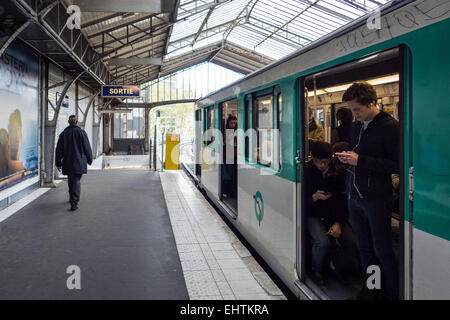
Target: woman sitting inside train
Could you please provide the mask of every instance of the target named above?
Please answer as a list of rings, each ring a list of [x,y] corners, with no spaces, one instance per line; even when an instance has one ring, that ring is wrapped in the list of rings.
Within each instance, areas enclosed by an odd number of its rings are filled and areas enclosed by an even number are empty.
[[[342,191],[342,185],[345,191],[344,175],[341,168],[334,167],[332,163],[332,148],[329,143],[316,141],[311,148],[312,159],[305,165],[305,184],[307,219],[308,232],[312,240],[312,247],[311,251],[312,259],[312,278],[319,285],[325,285],[325,266],[331,259],[338,275],[344,282],[348,281],[350,272],[354,272],[358,265],[354,258],[358,256],[353,233],[347,221],[346,198]]]

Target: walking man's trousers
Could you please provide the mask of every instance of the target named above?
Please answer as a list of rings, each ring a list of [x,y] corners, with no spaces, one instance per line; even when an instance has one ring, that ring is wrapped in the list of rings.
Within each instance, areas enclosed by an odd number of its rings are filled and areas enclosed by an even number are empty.
[[[76,204],[79,202],[81,189],[81,185],[80,181],[82,176],[82,174],[69,174],[68,177],[68,183],[70,199],[70,203],[72,204]]]

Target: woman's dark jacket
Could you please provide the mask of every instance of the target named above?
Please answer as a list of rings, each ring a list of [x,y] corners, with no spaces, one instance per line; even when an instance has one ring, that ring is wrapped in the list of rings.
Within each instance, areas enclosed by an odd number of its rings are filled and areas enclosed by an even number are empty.
[[[70,125],[60,134],[56,149],[55,163],[57,167],[62,167],[62,172],[64,175],[73,174],[87,174],[87,164],[92,164],[93,159],[92,152],[86,132],[76,125]]]

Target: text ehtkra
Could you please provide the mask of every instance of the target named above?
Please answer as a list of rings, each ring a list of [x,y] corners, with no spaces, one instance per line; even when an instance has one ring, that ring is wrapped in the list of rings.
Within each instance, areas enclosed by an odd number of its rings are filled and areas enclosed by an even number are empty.
[[[263,314],[269,314],[268,310],[266,305],[230,305],[226,304],[224,310],[224,314],[229,315],[242,315]],[[218,312],[222,312],[222,310],[220,309],[215,310],[215,307],[208,307],[192,306],[188,304],[186,307],[181,307],[180,314],[183,315],[207,315],[209,319],[215,311]]]

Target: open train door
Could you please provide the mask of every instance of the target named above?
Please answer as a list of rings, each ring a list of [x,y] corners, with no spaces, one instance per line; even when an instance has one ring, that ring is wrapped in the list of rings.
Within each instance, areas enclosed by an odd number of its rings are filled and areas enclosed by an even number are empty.
[[[306,265],[305,264],[305,251],[303,250],[306,232],[304,215],[302,215],[302,207],[304,207],[302,193],[302,185],[304,166],[309,152],[308,145],[303,142],[308,138],[306,136],[309,129],[308,126],[309,125],[308,121],[304,121],[304,119],[308,119],[308,108],[302,107],[302,105],[305,100],[304,96],[303,79],[299,79],[296,84],[296,91],[297,95],[296,100],[296,137],[296,155],[295,159],[296,165],[296,244],[296,269],[297,275],[300,281],[296,283],[304,295],[308,298],[313,299],[314,295],[305,284],[304,286]]]
[[[379,174],[390,175],[393,184],[388,189],[392,194],[392,209],[390,199],[384,199],[391,210],[391,234],[383,234],[389,239],[396,262],[397,272],[393,271],[389,274],[389,279],[397,281],[401,299],[408,297],[410,288],[411,234],[408,221],[411,220],[407,188],[408,174],[412,164],[410,156],[411,147],[410,116],[409,104],[410,91],[408,87],[409,71],[409,55],[404,45],[371,53],[345,63],[299,78],[297,85],[296,153],[297,177],[296,203],[297,237],[297,263],[296,270],[299,278],[298,287],[308,297],[314,299],[344,299],[358,297],[364,290],[365,282],[355,278],[349,278],[344,281],[334,262],[340,263],[339,252],[330,252],[336,248],[347,250],[354,241],[350,243],[344,239],[336,244],[333,238],[329,237],[331,248],[323,262],[323,278],[327,281],[322,281],[312,271],[313,245],[311,233],[316,232],[308,230],[307,217],[314,213],[307,212],[305,187],[309,182],[305,180],[304,170],[310,154],[310,144],[315,140],[331,143],[333,134],[330,127],[331,121],[323,121],[323,131],[331,134],[320,134],[321,128],[310,119],[309,110],[314,116],[314,110],[326,110],[332,106],[341,105],[344,92],[354,83],[363,81],[372,85],[377,95],[376,105],[378,109],[396,119],[399,124],[398,172],[377,171],[379,168],[370,168],[372,175]],[[341,204],[348,216],[344,222],[344,227],[354,234],[354,229],[350,221],[348,208]],[[346,266],[360,266],[359,253],[350,257]],[[371,264],[382,265],[376,258],[371,259]],[[368,267],[361,275],[363,279],[370,271]],[[381,271],[382,283],[388,277]],[[329,228],[322,218],[323,228]],[[311,122],[316,128],[309,128]],[[324,180],[327,172],[323,171]],[[328,167],[333,162],[331,158]],[[334,168],[340,168],[335,163]],[[319,162],[324,159],[315,159]],[[316,163],[312,162],[311,167]]]
[[[202,151],[202,127],[203,123],[202,118],[202,109],[199,109],[195,111],[194,143],[194,152],[195,174],[196,176],[200,181],[201,177],[201,167],[202,157],[201,159]]]

